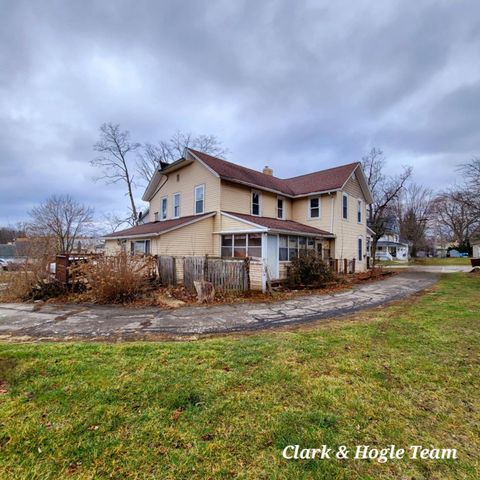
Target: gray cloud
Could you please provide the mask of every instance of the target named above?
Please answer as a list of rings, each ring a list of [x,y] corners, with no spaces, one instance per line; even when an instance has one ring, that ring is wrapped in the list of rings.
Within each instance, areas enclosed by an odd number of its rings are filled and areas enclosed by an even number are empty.
[[[121,188],[93,183],[94,170],[88,165],[101,122],[120,122],[139,142],[167,138],[176,130],[216,134],[231,152],[231,159],[258,169],[268,162],[279,176],[288,176],[357,160],[374,145],[384,149],[392,172],[404,164],[414,165],[417,180],[439,189],[454,180],[455,165],[479,152],[476,130],[480,113],[480,64],[480,7],[476,1],[421,1],[414,4],[400,1],[283,2],[225,1],[200,2],[196,1],[16,1],[0,0],[3,21],[0,27],[0,224],[25,219],[27,210],[50,194],[67,192],[95,207],[99,218],[103,212],[124,210],[126,203]]]

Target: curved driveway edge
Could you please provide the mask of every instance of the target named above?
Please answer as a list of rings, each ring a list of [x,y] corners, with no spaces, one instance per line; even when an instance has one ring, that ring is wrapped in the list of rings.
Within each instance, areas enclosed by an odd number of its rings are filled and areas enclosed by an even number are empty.
[[[350,290],[332,294],[304,296],[282,302],[186,307],[173,310],[163,310],[158,308],[134,309],[111,306],[0,304],[0,339],[7,341],[32,340],[68,340],[79,339],[92,340],[145,339],[161,335],[178,336],[247,331],[270,328],[344,316],[362,310],[378,306],[414,294],[432,286],[439,278],[437,274],[422,272],[404,272],[383,280],[359,284]]]

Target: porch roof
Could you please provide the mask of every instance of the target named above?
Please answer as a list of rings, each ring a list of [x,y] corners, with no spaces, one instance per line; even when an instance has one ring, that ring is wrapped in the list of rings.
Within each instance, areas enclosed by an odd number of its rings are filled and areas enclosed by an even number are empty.
[[[125,238],[136,238],[143,237],[147,238],[157,236],[193,223],[215,215],[217,212],[209,212],[209,213],[187,216],[169,220],[151,222],[139,225],[123,230],[111,233],[103,237],[107,240]]]
[[[229,212],[223,211],[222,213],[254,226],[278,233],[290,233],[303,234],[309,236],[318,236],[334,238],[335,235],[327,231],[323,230],[291,220],[286,220],[270,217],[256,216],[234,212]]]

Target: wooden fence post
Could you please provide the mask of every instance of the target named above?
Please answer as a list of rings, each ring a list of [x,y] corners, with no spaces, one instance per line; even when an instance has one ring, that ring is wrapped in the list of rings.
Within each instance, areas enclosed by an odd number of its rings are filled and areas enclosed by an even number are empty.
[[[344,262],[344,267],[343,265],[344,270],[343,272],[345,276],[346,275],[348,274],[348,259],[345,258],[343,264]]]

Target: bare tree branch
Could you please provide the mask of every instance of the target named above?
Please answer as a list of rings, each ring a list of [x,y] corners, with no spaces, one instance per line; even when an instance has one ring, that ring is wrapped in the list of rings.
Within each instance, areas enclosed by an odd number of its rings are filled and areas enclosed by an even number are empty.
[[[88,229],[92,226],[93,214],[93,209],[79,203],[68,195],[53,195],[37,207],[33,208],[29,214],[31,221],[27,224],[28,232],[35,237],[50,237],[55,239],[57,246],[57,251],[61,253],[69,253],[73,251],[76,239],[80,236],[87,233]]]
[[[227,151],[222,145],[218,138],[213,135],[195,135],[178,131],[167,141],[160,140],[157,144],[152,144],[148,143],[144,144],[142,149],[138,156],[137,165],[137,172],[143,181],[147,184],[162,164],[172,163],[182,157],[184,149],[188,147],[222,158],[227,154]]]
[[[372,260],[375,262],[376,247],[379,239],[385,234],[389,217],[394,213],[394,205],[399,196],[412,174],[412,167],[404,167],[403,172],[395,176],[389,176],[384,173],[385,165],[385,158],[383,153],[380,149],[372,148],[370,152],[362,158],[362,165],[371,191],[375,202],[371,205],[368,224],[375,233],[372,240]]]
[[[128,130],[122,131],[119,124],[105,123],[100,127],[100,139],[94,145],[94,150],[100,154],[90,162],[92,166],[100,167],[102,174],[95,180],[103,180],[108,184],[113,184],[121,182],[125,183],[126,189],[126,194],[129,198],[130,210],[130,214],[129,225],[136,225],[138,218],[138,214],[133,192],[134,188],[134,179],[129,164],[130,158],[129,154],[137,151],[140,147],[140,143],[131,142]]]

